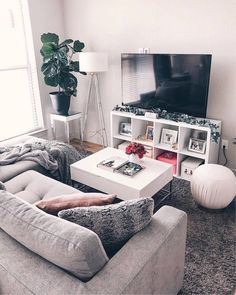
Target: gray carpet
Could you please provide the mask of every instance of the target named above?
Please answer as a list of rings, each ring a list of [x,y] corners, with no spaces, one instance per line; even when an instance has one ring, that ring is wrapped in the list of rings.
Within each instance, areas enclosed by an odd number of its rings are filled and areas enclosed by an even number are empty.
[[[206,295],[221,295],[235,294],[233,291],[236,285],[235,270],[235,229],[235,202],[233,202],[226,208],[222,210],[207,210],[199,207],[192,199],[189,182],[180,179],[174,178],[173,185],[173,195],[158,205],[161,194],[154,195],[155,207],[155,211],[164,205],[169,205],[185,211],[188,215],[188,222],[186,250],[185,271],[183,286],[178,295],[189,295],[193,294]],[[81,189],[84,191],[94,191],[94,189],[85,186]]]
[[[185,266],[185,273],[183,286],[178,295],[186,294],[217,295],[235,294],[233,290],[236,286],[235,269],[235,202],[233,202],[226,208],[222,210],[207,210],[199,207],[192,199],[189,182],[175,178],[173,184],[173,191],[176,191],[171,198],[166,199],[159,207],[165,205],[169,205],[185,211],[188,215],[188,223]]]

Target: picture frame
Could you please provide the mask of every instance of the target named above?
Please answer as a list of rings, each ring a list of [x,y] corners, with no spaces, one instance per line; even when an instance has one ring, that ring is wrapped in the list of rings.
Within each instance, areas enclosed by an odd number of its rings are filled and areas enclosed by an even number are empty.
[[[191,151],[204,154],[206,149],[206,140],[198,139],[194,138],[190,138],[189,143],[188,150]]]
[[[153,141],[153,126],[152,125],[148,125],[146,129],[146,132],[145,139],[149,141]]]
[[[177,143],[178,133],[178,131],[176,130],[164,128],[162,129],[161,140],[161,144],[168,145],[172,146],[173,145]]]
[[[119,131],[120,135],[129,136],[131,136],[131,123],[126,122],[122,122],[120,123],[120,127]]]

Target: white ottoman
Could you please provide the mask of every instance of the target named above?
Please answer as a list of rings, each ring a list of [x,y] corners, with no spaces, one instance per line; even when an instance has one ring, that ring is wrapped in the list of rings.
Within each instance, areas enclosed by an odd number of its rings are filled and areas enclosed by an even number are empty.
[[[206,164],[200,166],[196,168],[191,178],[191,189],[193,197],[197,203],[204,207],[212,209],[219,209],[227,207],[234,198],[236,194],[236,178],[232,171],[228,168],[221,165],[213,164]]]

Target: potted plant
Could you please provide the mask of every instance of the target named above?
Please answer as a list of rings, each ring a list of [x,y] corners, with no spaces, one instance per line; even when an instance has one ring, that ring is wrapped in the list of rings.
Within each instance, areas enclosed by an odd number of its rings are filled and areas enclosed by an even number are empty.
[[[131,162],[138,163],[138,159],[142,159],[146,152],[145,148],[142,144],[134,142],[131,142],[127,147],[126,145],[125,153],[129,155],[129,161]]]
[[[41,70],[44,76],[44,80],[47,85],[55,87],[58,87],[58,90],[49,94],[51,98],[53,107],[57,114],[64,115],[68,115],[68,111],[70,106],[71,95],[76,96],[77,92],[77,86],[78,82],[76,77],[71,72],[78,72],[82,74],[87,74],[79,71],[79,61],[71,60],[75,53],[81,52],[85,45],[78,40],[67,39],[59,44],[59,35],[52,33],[47,33],[40,36],[43,44],[40,52],[43,57],[43,64]]]

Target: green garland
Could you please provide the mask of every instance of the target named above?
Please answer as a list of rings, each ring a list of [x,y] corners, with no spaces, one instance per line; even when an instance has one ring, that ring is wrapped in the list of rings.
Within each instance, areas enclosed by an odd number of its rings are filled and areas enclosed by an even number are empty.
[[[167,120],[171,120],[177,122],[182,122],[187,123],[192,125],[196,125],[210,128],[211,132],[211,141],[215,143],[218,143],[220,136],[220,132],[218,131],[219,127],[217,124],[212,123],[210,119],[206,119],[198,118],[185,114],[181,113],[170,113],[165,110],[162,110],[159,108],[155,109],[152,109],[152,112],[158,115],[158,118],[162,118]],[[133,107],[125,105],[120,106],[116,105],[113,109],[113,111],[118,111],[132,113],[138,115],[144,115],[144,110],[136,107]]]
[[[161,118],[178,122],[184,122],[192,125],[196,125],[205,127],[209,127],[211,130],[211,141],[217,144],[220,137],[220,133],[218,130],[219,126],[213,123],[208,119],[200,119],[186,114],[176,113],[169,113],[165,110],[162,110],[158,109],[153,111],[155,112],[153,113],[157,113],[159,118]]]

